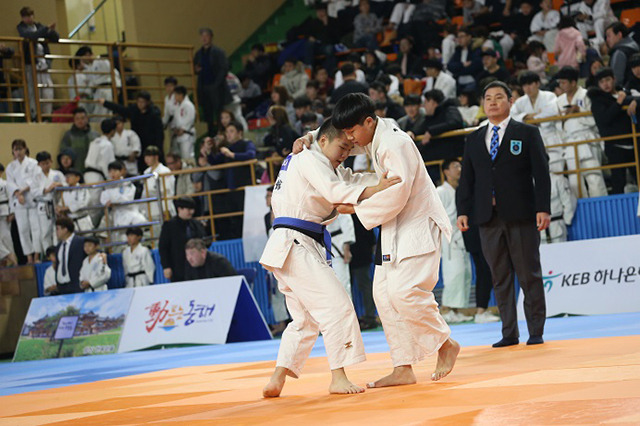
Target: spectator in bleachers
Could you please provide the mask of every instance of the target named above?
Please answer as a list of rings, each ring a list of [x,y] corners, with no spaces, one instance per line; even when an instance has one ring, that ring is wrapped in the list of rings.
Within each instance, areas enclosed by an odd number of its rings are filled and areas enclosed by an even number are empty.
[[[269,56],[265,53],[265,49],[263,45],[258,43],[253,45],[249,54],[246,60],[244,70],[250,79],[256,83],[263,90],[267,88],[268,84],[272,77],[273,73],[273,63]]]
[[[344,82],[340,87],[334,89],[330,99],[328,103],[331,105],[335,105],[341,98],[350,93],[361,93],[368,94],[368,86],[364,83],[357,81],[356,70],[352,62],[346,62],[341,66],[340,70],[342,74]]]
[[[525,95],[516,100],[511,108],[511,118],[517,121],[525,122],[528,120],[546,118],[561,115],[556,101],[558,97],[552,92],[544,90],[540,90],[541,81],[538,75],[532,72],[525,72],[519,75],[519,83],[523,88]],[[560,127],[557,121],[547,121],[536,125],[539,129],[543,140],[546,147],[563,143],[560,131]],[[562,155],[564,150],[561,146],[547,149],[549,169],[554,172],[561,172],[564,168],[564,161]]]
[[[406,36],[401,39],[399,43],[399,52],[397,60],[395,62],[399,64],[401,68],[402,75],[406,77],[420,77],[424,74],[422,68],[423,66],[421,57],[414,52],[415,44],[414,39],[410,36]]]
[[[262,96],[262,90],[258,84],[253,81],[246,72],[242,72],[237,75],[241,83],[241,90],[239,94],[241,101],[243,113],[246,115],[253,111],[259,102]]]
[[[93,99],[93,92],[90,81],[89,75],[83,72],[83,63],[78,59],[68,59],[69,67],[74,71],[72,75],[70,75],[67,81],[69,95],[69,99],[75,99],[77,97],[81,99]],[[93,104],[86,102],[77,103],[89,111],[93,111]]]
[[[291,98],[295,98],[305,93],[306,88],[306,84],[309,78],[305,71],[302,63],[293,58],[286,58],[282,67],[282,76],[279,84],[285,88]]]
[[[98,251],[99,245],[99,239],[93,236],[89,236],[84,238],[84,251],[87,256],[84,259],[79,273],[80,287],[85,292],[108,291],[107,283],[111,276],[111,270],[107,263],[107,254]]]
[[[563,115],[591,111],[591,101],[587,95],[587,90],[578,85],[579,71],[571,67],[564,67],[554,76],[564,93],[557,98],[557,106]],[[569,118],[560,122],[564,142],[574,142],[597,139],[599,135],[593,116],[585,116],[583,117]],[[581,192],[583,196],[595,197],[607,195],[607,190],[602,171],[598,169],[581,173],[580,178]],[[577,148],[579,167],[583,169],[601,167],[601,151],[599,142],[593,142],[588,144],[580,144]],[[563,148],[563,156],[568,170],[576,170],[575,150],[573,146],[568,146]],[[569,174],[570,187],[574,190],[574,194],[578,194],[578,180],[576,174]],[[561,166],[554,171],[560,171],[565,167]]]
[[[310,65],[315,64],[315,55],[325,55],[324,66],[330,71],[334,71],[336,60],[334,54],[334,45],[340,42],[341,32],[337,19],[329,17],[327,13],[327,5],[321,3],[316,5],[316,18],[310,18],[304,22],[298,28],[298,33],[306,38],[305,64]]]
[[[184,159],[194,159],[194,148],[196,137],[195,121],[196,119],[196,111],[195,107],[187,95],[186,87],[182,86],[175,86],[174,93],[176,106],[175,111],[175,115],[172,121],[171,127],[172,133],[172,150],[178,149]]]
[[[540,6],[541,10],[536,14],[534,16],[530,26],[531,35],[529,40],[535,40],[544,44],[547,51],[554,52],[555,40],[558,32],[557,28],[560,21],[561,14],[558,11],[553,9],[552,0],[540,0]]]
[[[422,128],[425,120],[425,114],[420,110],[421,103],[421,99],[419,95],[407,95],[404,100],[404,108],[406,115],[402,117],[397,121],[400,129],[406,132],[410,137],[415,139],[416,135],[420,134],[415,132]]]
[[[38,216],[40,233],[38,239],[33,242],[37,253],[45,253],[46,249],[56,243],[53,232],[54,210],[54,192],[55,188],[66,186],[66,182],[64,174],[59,171],[51,169],[52,161],[50,153],[46,151],[41,151],[36,156],[39,168],[37,168],[32,183],[33,187],[32,190]]]
[[[37,241],[40,236],[39,220],[34,199],[33,185],[36,174],[40,172],[36,160],[29,157],[29,151],[26,142],[21,139],[17,139],[12,142],[11,148],[14,160],[6,167],[7,191],[10,198],[10,210],[14,213],[19,233],[22,250],[27,257],[29,264],[38,261],[39,254]]]
[[[56,248],[53,246],[48,247],[45,253],[45,260],[51,262],[51,264],[45,271],[43,282],[44,295],[47,296],[51,295],[56,289]]]
[[[556,65],[560,68],[567,66],[578,68],[580,63],[584,61],[586,54],[586,47],[584,43],[582,35],[575,26],[575,21],[570,16],[562,16],[558,28],[559,30],[555,44]]]
[[[140,244],[143,234],[141,227],[133,227],[126,230],[127,248],[123,251],[122,256],[123,267],[125,276],[125,288],[131,288],[147,286],[154,282],[155,265],[149,249]]]
[[[370,11],[371,7],[368,0],[360,0],[359,5],[360,13],[355,18],[353,22],[354,28],[354,32],[353,39],[355,47],[363,47],[369,49],[376,49],[378,46],[377,35],[382,29],[382,19]]]
[[[485,25],[487,21],[489,10],[484,3],[477,0],[462,0],[463,24],[468,27],[475,25]]]
[[[442,306],[450,309],[442,316],[449,324],[473,320],[471,316],[464,315],[459,309],[468,307],[472,275],[470,260],[465,247],[462,233],[457,227],[456,191],[458,187],[462,169],[460,161],[456,159],[446,159],[441,166],[446,180],[437,188],[437,193],[453,226],[450,240],[443,236],[442,241],[442,279],[444,287],[442,295]]]
[[[319,84],[317,80],[309,80],[306,85],[305,92],[305,94],[312,102],[318,99],[319,99]]]
[[[448,23],[443,26],[443,38],[441,42],[441,46],[440,50],[441,54],[441,63],[445,66],[449,63],[455,51],[456,43],[456,36],[457,26],[452,23]]]
[[[604,43],[605,39],[605,28],[609,25],[617,20],[611,8],[610,0],[584,0],[577,5],[578,16],[576,14],[577,27],[580,31],[584,39],[589,39],[589,32],[595,31],[595,39],[593,45],[597,47]],[[573,4],[572,7],[572,14],[575,10]]]
[[[546,83],[547,79],[546,69],[549,66],[547,54],[546,53],[544,44],[537,41],[530,41],[528,44],[528,48],[530,55],[527,60],[527,67],[528,71],[536,73],[539,77],[541,82]]]
[[[420,144],[423,155],[430,153],[428,157],[437,156],[429,159],[435,160],[460,156],[461,153],[453,140],[442,140],[432,144],[431,138],[448,131],[463,128],[463,123],[462,118],[457,108],[456,99],[446,99],[441,91],[436,88],[424,94],[425,102],[424,100],[425,119],[423,125],[417,129],[418,132],[416,136],[421,135]]]
[[[597,87],[598,85],[597,78],[596,80],[595,76],[600,69],[604,67],[604,63],[601,58],[597,58],[592,61],[589,66],[589,74],[585,83],[585,88]]]
[[[267,116],[270,126],[268,133],[264,135],[263,144],[266,147],[272,147],[279,156],[286,157],[292,150],[293,143],[300,135],[291,127],[286,110],[282,106],[275,106],[270,107]]]
[[[80,285],[80,271],[86,254],[84,250],[84,238],[74,233],[75,229],[73,221],[67,217],[61,217],[56,220],[56,235],[59,242],[56,248],[56,287],[52,290],[52,294],[65,294],[82,292]]]
[[[144,170],[143,174],[154,174],[154,177],[146,179],[146,192],[143,196],[156,197],[174,197],[175,179],[174,175],[162,177],[157,176],[162,174],[171,173],[170,169],[160,162],[160,153],[157,147],[153,146],[148,146],[143,153],[145,163],[148,167]],[[153,202],[149,204],[153,220],[159,220],[161,215],[166,212],[161,212],[157,202]],[[170,217],[175,215],[174,205],[171,199],[166,202],[163,200],[162,205]]]
[[[271,94],[271,99],[272,105],[279,106],[285,108],[290,123],[295,122],[295,111],[293,107],[293,98],[289,94],[289,93],[284,86],[278,85],[273,87]]]
[[[505,17],[502,21],[502,26],[505,33],[499,42],[505,58],[511,57],[512,48],[519,46],[524,46],[531,34],[530,28],[534,13],[533,0],[522,0],[516,13]]]
[[[314,112],[307,112],[302,115],[301,120],[301,130],[300,134],[305,135],[310,132],[316,129],[320,126],[319,119],[319,115],[324,122],[324,117]]]
[[[456,48],[452,58],[447,65],[447,69],[453,74],[457,81],[459,90],[472,90],[476,88],[476,81],[474,77],[482,70],[482,59],[480,49],[474,49],[471,45],[472,41],[472,37],[468,30],[464,29],[459,29],[457,36],[458,45]]]
[[[443,64],[437,60],[430,59],[425,61],[425,68],[427,76],[427,83],[423,92],[425,93],[430,90],[435,89],[441,90],[445,97],[445,98],[454,99],[456,98],[456,80],[449,74],[443,71]]]
[[[404,109],[398,104],[393,101],[387,97],[387,89],[385,85],[379,81],[375,81],[369,88],[369,95],[371,99],[375,102],[379,102],[384,104],[385,116],[397,120],[405,115]]]
[[[547,244],[567,241],[568,235],[566,226],[570,226],[577,206],[577,199],[569,184],[569,180],[564,175],[560,174],[550,173],[551,183],[551,193],[550,197],[551,219],[549,227],[540,233],[540,240],[541,244]]]
[[[232,101],[231,93],[226,81],[226,77],[229,70],[227,59],[223,50],[212,44],[213,36],[213,31],[209,28],[201,28],[199,31],[202,46],[196,53],[193,60],[195,71],[198,76],[198,100],[203,109],[204,117],[207,124],[208,132],[209,136],[214,136],[216,132],[213,121],[223,107]]]
[[[592,87],[588,90],[587,95],[591,101],[591,110],[601,137],[617,136],[631,133],[631,119],[623,109],[623,106],[628,105],[634,100],[623,91],[616,91],[616,79],[613,71],[609,66],[599,70],[596,75],[598,87]],[[604,141],[604,149],[610,165],[635,161],[632,138]],[[611,168],[611,194],[619,194],[624,193],[627,182],[627,171],[634,175],[634,168]]]
[[[312,103],[310,99],[305,95],[301,95],[294,100],[293,104],[296,116],[296,120],[293,127],[296,132],[300,135],[302,134],[302,116],[306,113],[311,113],[316,115],[316,121],[321,125],[323,121],[323,116],[312,111],[311,107]]]
[[[5,170],[4,165],[0,164],[0,265],[5,266],[10,266],[17,265],[17,259],[15,255],[11,233],[12,212],[9,207],[9,195],[6,181],[1,177]]]
[[[138,225],[149,221],[140,211],[138,204],[130,204],[134,201],[136,189],[132,182],[126,181],[119,184],[106,187],[100,195],[100,204],[111,209],[113,219],[110,223],[111,226],[122,227],[132,225]],[[109,176],[112,181],[122,180],[126,174],[126,169],[122,163],[118,161],[114,161],[109,164],[108,168]],[[119,231],[113,231],[114,236],[111,240],[118,241],[122,240],[123,232]],[[157,202],[153,202],[149,205],[157,205]]]
[[[334,89],[334,81],[329,76],[327,69],[323,66],[317,66],[315,71],[314,78],[319,84],[319,98],[326,101],[331,96]]]
[[[479,120],[478,121],[478,116],[480,109],[478,105],[477,98],[475,91],[466,91],[461,93],[458,97],[459,104],[458,109],[462,117],[464,126],[468,127],[477,125]]]
[[[113,101],[112,72],[115,79],[115,85],[117,88],[121,87],[121,81],[119,72],[115,67],[112,71],[111,62],[107,59],[94,56],[92,49],[88,46],[81,46],[76,52],[75,56],[79,59],[82,65],[82,69],[87,72],[87,76],[89,81],[89,85],[92,90],[92,99],[105,99],[109,101]],[[110,112],[101,104],[94,104],[92,111],[93,116],[92,121],[101,122]]]
[[[364,63],[362,71],[364,72],[366,82],[369,84],[378,79],[383,72],[382,64],[378,56],[375,51],[369,49],[364,55]]]
[[[400,1],[395,4],[389,19],[388,29],[395,31],[403,24],[407,24],[410,22],[411,16],[415,9],[415,2],[409,1]]]
[[[135,105],[124,106],[98,98],[98,102],[114,112],[127,118],[131,121],[131,128],[140,138],[142,153],[149,146],[156,146],[160,151],[162,160],[163,155],[164,134],[161,115],[159,109],[152,103],[150,93],[145,91],[139,91],[136,96],[136,101]],[[138,170],[143,170],[145,166],[143,158],[139,156],[138,163]]]
[[[139,174],[138,163],[138,158],[141,153],[141,144],[140,139],[134,131],[124,127],[126,120],[123,116],[115,116],[116,130],[114,134],[110,139],[113,145],[116,159],[124,164],[127,170],[127,174],[131,176],[135,176]]]
[[[185,250],[185,246],[187,241],[193,238],[204,238],[206,233],[201,223],[193,218],[195,212],[196,204],[194,200],[189,197],[181,197],[176,201],[177,213],[178,215],[163,223],[159,239],[159,252],[164,276],[172,282],[185,281],[185,265],[186,261]]]
[[[635,97],[640,97],[640,53],[633,55],[630,59],[630,67],[632,72],[624,88],[627,93],[628,94]],[[630,113],[635,115],[635,110]]]
[[[187,261],[185,267],[185,280],[196,280],[214,278],[238,275],[236,271],[227,258],[220,254],[212,252],[207,250],[207,246],[203,240],[198,238],[188,240],[185,246],[185,256]]]
[[[613,70],[616,82],[621,85],[626,84],[631,74],[630,59],[632,55],[640,52],[640,48],[636,42],[631,36],[628,28],[623,23],[615,22],[607,27],[605,32],[607,45],[609,49],[610,60],[609,61],[609,67]]]
[[[97,138],[99,138],[99,134],[90,128],[87,112],[83,107],[78,107],[73,112],[73,123],[70,129],[64,134],[60,144],[60,152],[71,149],[75,156],[74,166],[77,170],[84,171],[85,167],[84,163],[90,143]]]
[[[164,107],[162,121],[164,127],[168,128],[172,128],[172,121],[175,116],[176,112],[175,113],[176,105],[174,91],[175,87],[179,84],[175,77],[169,76],[164,79],[165,94],[164,101]]]
[[[23,45],[24,71],[26,76],[32,76],[35,72],[36,78],[36,84],[42,86],[39,89],[40,108],[42,114],[52,114],[53,103],[43,101],[48,100],[52,100],[54,96],[53,81],[48,71],[51,64],[51,59],[45,59],[44,56],[50,53],[47,41],[56,42],[59,40],[59,35],[55,30],[56,26],[55,22],[48,26],[45,26],[40,23],[35,21],[35,13],[33,9],[29,7],[23,7],[20,11],[21,21],[17,26],[19,36],[34,42],[33,51],[36,56],[32,61],[29,45],[26,41]],[[27,88],[31,116],[35,121],[36,115],[35,89],[33,78],[26,78]],[[36,70],[32,70],[32,63],[35,63]],[[40,39],[45,39],[43,43],[37,41]]]
[[[102,182],[108,180],[109,172],[109,165],[115,160],[114,147],[110,140],[116,132],[116,122],[112,119],[104,119],[101,124],[102,135],[91,142],[84,162],[85,168],[84,179],[86,183],[93,183]],[[96,191],[100,190],[92,190],[92,206],[98,198]]]
[[[72,190],[67,190],[62,192],[62,203],[57,208],[58,215],[65,215],[73,220],[75,228],[79,231],[88,231],[93,229],[93,224],[88,212],[84,209],[88,206],[90,201],[89,190],[85,188],[80,188]],[[77,169],[69,169],[65,171],[65,177],[68,187],[78,186],[82,178],[82,174]]]
[[[194,193],[194,187],[192,179],[192,175],[188,173],[174,175],[175,180],[174,183],[174,196],[182,196]],[[178,153],[170,153],[166,155],[166,166],[173,172],[188,169],[192,167],[188,163],[184,161]],[[175,205],[176,200],[170,201]]]
[[[482,52],[482,61],[484,69],[477,75],[476,80],[480,82],[487,78],[491,78],[497,80],[502,81],[506,83],[510,77],[509,73],[506,69],[499,65],[498,60],[498,54],[495,50],[491,49],[487,49]]]

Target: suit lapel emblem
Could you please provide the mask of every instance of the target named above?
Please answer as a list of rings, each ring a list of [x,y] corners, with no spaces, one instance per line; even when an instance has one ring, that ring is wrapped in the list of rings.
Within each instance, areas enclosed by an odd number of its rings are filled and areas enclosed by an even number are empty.
[[[510,143],[510,152],[514,155],[520,155],[522,151],[522,141],[518,140],[511,140]]]

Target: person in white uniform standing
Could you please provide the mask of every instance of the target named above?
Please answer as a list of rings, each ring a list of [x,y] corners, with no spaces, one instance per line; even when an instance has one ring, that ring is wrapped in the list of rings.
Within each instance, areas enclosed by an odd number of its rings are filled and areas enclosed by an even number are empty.
[[[90,184],[101,182],[108,180],[109,174],[109,164],[115,161],[114,147],[110,139],[115,134],[116,124],[114,119],[106,119],[101,122],[101,127],[102,135],[90,143],[85,162],[85,170],[84,177],[85,183]],[[98,204],[102,190],[101,188],[93,188],[89,190],[89,204],[93,206]],[[94,223],[98,223],[103,213],[99,210],[95,210],[90,214]]]
[[[154,146],[148,146],[143,153],[145,163],[148,167],[144,170],[143,174],[154,174],[155,176],[147,179],[145,183],[146,188],[142,196],[154,197],[158,196],[173,197],[175,194],[175,176],[158,177],[161,174],[171,173],[171,169],[160,162],[160,152],[158,148]],[[170,218],[176,215],[174,203],[172,199],[166,202],[162,201],[163,209],[167,211]],[[150,204],[152,218],[157,221],[161,214],[157,201]]]
[[[551,214],[550,223],[548,228],[540,232],[540,240],[541,244],[562,242],[567,241],[568,236],[567,227],[571,225],[577,205],[577,198],[571,189],[567,178],[561,174],[550,173],[551,183],[550,203],[551,209]]]
[[[457,222],[457,211],[455,197],[461,174],[462,168],[460,161],[456,159],[448,159],[443,162],[442,167],[445,177],[445,182],[436,189],[449,218],[452,228],[451,242],[442,237],[442,277],[444,288],[442,295],[442,305],[451,309],[442,316],[449,323],[454,323],[470,321],[474,318],[463,314],[457,310],[468,307],[472,275],[470,259],[465,247],[462,232],[454,226]]]
[[[64,175],[60,171],[51,169],[52,161],[50,153],[46,151],[41,151],[35,156],[40,170],[35,174],[33,193],[39,218],[40,238],[33,244],[37,247],[35,252],[44,253],[51,246],[57,245],[57,240],[53,231],[55,228],[54,201],[54,192],[55,188],[66,186],[66,180]]]
[[[355,233],[353,221],[350,215],[339,215],[336,220],[327,226],[327,230],[330,232],[332,239],[332,251],[333,255],[332,262],[332,266],[335,271],[338,278],[342,284],[350,298],[352,298],[351,279],[349,265],[352,257],[350,247],[351,244],[355,243]]]
[[[23,252],[27,256],[28,264],[38,260],[38,255],[34,241],[39,239],[40,232],[39,225],[39,220],[31,188],[36,173],[40,171],[36,160],[28,157],[29,150],[25,141],[21,139],[17,139],[12,142],[12,151],[14,159],[6,168],[7,186],[7,190],[10,197],[10,207],[14,214],[20,237],[20,242]]]
[[[14,252],[13,243],[11,235],[11,228],[10,224],[12,211],[10,210],[9,197],[7,186],[7,182],[1,177],[5,170],[4,165],[0,164],[0,265],[5,266],[12,266],[17,264],[17,259]]]
[[[123,266],[125,275],[126,288],[131,288],[147,286],[154,282],[155,265],[150,250],[146,247],[140,244],[143,234],[142,229],[138,227],[127,228],[126,234],[128,247],[124,251],[122,255]]]
[[[334,128],[328,118],[320,128],[319,139],[320,153],[315,149],[303,151],[297,155],[289,155],[283,162],[274,187],[272,202],[274,231],[269,238],[260,262],[266,269],[274,273],[280,290],[285,295],[288,309],[293,320],[283,333],[275,371],[263,391],[264,397],[276,397],[280,395],[287,376],[298,378],[318,336],[318,331],[322,332],[332,375],[329,393],[354,394],[365,390],[350,382],[345,373],[344,367],[363,362],[365,355],[357,317],[350,299],[330,266],[330,236],[325,225],[336,217],[335,204],[342,203],[354,204],[398,181],[398,179],[384,179],[377,185],[368,187],[365,183],[377,183],[377,177],[369,175],[353,175],[350,170],[339,166],[348,156],[353,145],[342,138],[342,134]]]
[[[87,257],[84,258],[79,274],[80,286],[85,292],[108,291],[107,283],[111,276],[111,270],[107,263],[107,255],[98,251],[99,241],[95,236],[88,236],[84,238],[84,250]]]
[[[175,98],[176,103],[173,118],[171,122],[172,136],[172,140],[175,140],[175,145],[172,141],[172,146],[177,145],[182,158],[186,160],[189,159],[194,159],[194,148],[196,137],[195,128],[196,112],[195,107],[187,95],[187,91],[185,87],[180,85],[175,88],[173,93]]]
[[[117,160],[122,162],[126,167],[128,175],[135,176],[139,174],[138,167],[138,158],[141,153],[141,144],[140,139],[136,132],[130,129],[124,127],[126,120],[123,116],[115,116],[116,127],[116,131],[110,139],[114,147],[114,154]]]
[[[81,231],[88,231],[93,229],[93,224],[87,210],[83,210],[89,205],[90,198],[88,189],[83,187],[73,189],[65,189],[62,193],[62,203],[57,208],[58,214],[65,214],[73,220],[76,230]],[[69,187],[75,187],[79,185],[82,175],[77,169],[68,169],[65,175],[66,181]]]
[[[376,269],[373,286],[374,300],[389,344],[394,368],[391,374],[366,386],[381,387],[416,383],[416,378],[411,367],[426,356],[438,352],[437,368],[432,375],[432,380],[440,380],[451,372],[460,349],[459,343],[450,338],[450,329],[440,314],[432,291],[438,280],[441,233],[448,239],[451,235],[451,225],[413,140],[390,121],[376,116],[373,101],[364,94],[349,94],[340,100],[334,110],[334,125],[345,132],[348,141],[353,141],[367,153],[378,176],[389,175],[403,179],[401,183],[375,195],[356,206],[341,206],[338,212],[349,214],[355,212],[366,229],[381,226],[376,257]]]

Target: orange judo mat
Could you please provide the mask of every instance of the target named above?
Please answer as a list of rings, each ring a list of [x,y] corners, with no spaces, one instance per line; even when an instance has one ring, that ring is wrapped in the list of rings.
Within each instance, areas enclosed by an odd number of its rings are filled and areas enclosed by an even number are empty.
[[[341,396],[327,394],[330,375],[326,358],[314,358],[309,360],[300,379],[288,379],[281,398],[263,399],[260,391],[274,369],[274,361],[181,368],[42,391],[0,397],[0,425],[132,425],[143,424],[168,425],[246,424],[275,425],[349,424],[386,425],[417,424],[450,425],[482,425],[619,424],[640,425],[640,336],[554,341],[537,346],[520,346],[498,349],[487,347],[463,347],[453,373],[438,383],[428,379],[435,365],[435,356],[416,366],[417,385],[367,390],[364,394]],[[366,362],[347,369],[348,375],[355,383],[362,385],[387,374],[391,368],[389,354],[370,354]]]

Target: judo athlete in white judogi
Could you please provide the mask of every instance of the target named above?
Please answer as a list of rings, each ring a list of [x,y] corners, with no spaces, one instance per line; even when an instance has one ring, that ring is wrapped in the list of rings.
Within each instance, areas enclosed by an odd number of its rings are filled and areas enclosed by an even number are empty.
[[[66,189],[62,191],[61,204],[57,208],[59,214],[65,213],[70,218],[74,221],[76,231],[88,231],[93,229],[93,224],[88,212],[85,208],[89,206],[90,198],[88,189],[83,187],[72,189]],[[81,177],[81,173],[75,169],[71,169],[66,172],[65,177],[69,188],[78,187]]]
[[[366,187],[365,183],[377,183],[376,176],[354,174],[349,170],[338,166],[347,158],[352,147],[332,125],[330,120],[326,120],[319,131],[321,152],[311,149],[285,158],[274,187],[272,205],[274,213],[273,232],[266,245],[260,263],[275,275],[281,292],[285,295],[289,311],[293,320],[284,331],[273,376],[262,392],[265,397],[279,397],[287,376],[298,378],[320,331],[322,333],[332,376],[329,392],[347,394],[365,391],[349,381],[343,368],[364,361],[365,355],[358,321],[352,302],[330,266],[330,236],[324,225],[336,218],[335,203],[353,204],[398,181],[383,179],[379,185]]]
[[[121,88],[121,80],[119,71],[114,68],[112,70],[111,64],[108,58],[95,57],[89,46],[82,46],[76,51],[76,56],[81,58],[82,67],[89,79],[89,85],[93,91],[93,99],[103,99],[110,101],[114,101],[114,91],[113,87]],[[100,103],[94,104],[92,114],[97,115],[90,120],[95,121],[101,121],[106,116],[112,113]]]
[[[34,242],[40,238],[39,220],[31,186],[33,185],[36,173],[40,171],[36,160],[27,156],[28,149],[24,140],[17,139],[12,142],[12,149],[14,160],[6,167],[7,189],[10,199],[10,209],[14,214],[20,236],[20,241],[23,252],[27,257],[29,263],[33,263],[34,260],[38,260],[38,253]]]
[[[57,290],[56,273],[56,247],[49,247],[45,253],[45,260],[51,261],[51,264],[45,271],[43,282],[44,295],[46,296],[54,294]]]
[[[182,158],[186,160],[190,159],[194,159],[194,147],[196,139],[195,127],[196,113],[195,107],[187,95],[186,87],[182,86],[177,86],[174,91],[174,95],[176,104],[171,125],[172,133],[172,147],[177,145]],[[173,142],[175,139],[175,145]]]
[[[128,175],[135,176],[139,174],[137,160],[141,152],[141,142],[139,137],[135,131],[124,128],[125,118],[118,116],[115,117],[116,125],[116,131],[111,138],[111,141],[114,147],[114,152],[116,159],[124,164],[127,170]]]
[[[329,224],[326,229],[331,233],[332,243],[332,266],[338,278],[342,284],[350,298],[352,298],[351,279],[349,265],[351,258],[350,244],[355,243],[355,233],[353,221],[350,215],[339,215],[336,220]]]
[[[36,252],[43,253],[50,247],[57,244],[57,239],[53,230],[55,229],[54,198],[54,192],[55,188],[67,186],[66,179],[62,172],[51,169],[52,161],[50,153],[46,151],[37,153],[36,158],[40,170],[35,174],[33,193],[39,219],[40,239],[33,242],[36,248]]]
[[[577,13],[576,20],[576,25],[585,40],[589,40],[589,32],[594,31],[596,35],[592,45],[598,48],[605,40],[605,30],[608,25],[618,20],[611,8],[610,0],[584,0],[577,5],[571,5],[571,15]]]
[[[88,236],[84,242],[84,250],[87,255],[83,261],[79,274],[80,286],[85,292],[104,291],[108,291],[107,283],[111,276],[111,269],[108,267],[106,254],[98,252],[99,241],[96,237]]]
[[[125,276],[126,288],[142,287],[150,285],[154,281],[155,265],[150,250],[146,247],[140,244],[141,239],[143,235],[141,228],[137,227],[127,229],[126,234],[128,247],[123,251],[122,256],[123,265]]]
[[[113,145],[109,139],[115,134],[116,124],[114,119],[104,119],[101,124],[102,135],[90,143],[85,162],[85,170],[84,177],[85,183],[90,184],[107,181],[109,178],[109,164],[115,161],[115,155]],[[93,188],[89,190],[89,204],[93,206],[98,204],[102,190],[101,188]],[[98,223],[102,215],[101,210],[95,210],[90,214],[94,222]]]
[[[14,251],[9,219],[11,213],[7,186],[7,182],[1,176],[4,172],[4,167],[0,162],[0,265],[11,266],[17,264],[17,260]]]
[[[145,189],[143,192],[143,197],[173,197],[175,194],[175,176],[158,177],[159,174],[171,173],[170,169],[159,161],[159,151],[157,147],[153,146],[148,146],[143,154],[145,163],[148,167],[144,170],[143,174],[154,174],[155,176],[147,179],[145,182]],[[166,203],[162,201],[163,211],[167,210],[170,218],[176,215],[175,206],[171,198]],[[159,220],[161,212],[157,202],[151,202],[150,207],[153,220]],[[164,185],[161,181],[164,180]]]
[[[568,179],[561,174],[557,174],[551,173],[551,193],[550,197],[551,215],[551,221],[549,227],[540,233],[540,238],[541,244],[563,242],[568,240],[567,226],[571,225],[577,205],[577,198],[570,188]]]
[[[462,233],[455,225],[457,221],[457,211],[455,197],[462,169],[461,164],[458,160],[445,160],[442,166],[445,177],[445,182],[437,188],[437,192],[448,216],[452,227],[451,242],[443,237],[441,241],[442,245],[442,278],[444,287],[442,295],[442,305],[451,309],[442,316],[449,323],[455,323],[473,320],[473,317],[464,315],[457,309],[468,308],[472,276],[471,262],[463,240]]]
[[[438,280],[441,233],[448,239],[451,235],[451,225],[413,140],[389,120],[376,117],[374,103],[364,94],[349,94],[340,100],[334,110],[333,120],[336,127],[344,129],[347,140],[353,141],[369,155],[377,175],[402,178],[402,182],[363,201],[354,207],[340,206],[338,212],[348,214],[355,212],[366,229],[381,226],[373,288],[373,295],[390,349],[394,369],[392,374],[366,386],[380,387],[415,383],[416,379],[411,366],[428,355],[438,352],[438,362],[431,380],[438,380],[446,376],[452,369],[460,349],[459,344],[449,337],[450,329],[440,314],[432,291]]]
[[[587,94],[587,90],[577,85],[579,70],[569,67],[564,67],[555,76],[564,93],[557,98],[557,105],[562,114],[570,114],[591,111],[591,101]],[[596,139],[600,137],[595,121],[592,115],[582,117],[570,118],[562,122],[562,133],[564,142],[576,142]],[[602,171],[598,170],[584,171],[580,174],[581,193],[582,197],[596,197],[609,195],[608,194]],[[601,149],[598,141],[585,144],[581,144],[577,146],[580,168],[582,169],[600,167]],[[568,170],[576,170],[576,152],[573,146],[568,146],[563,149],[563,154]],[[569,180],[571,187],[576,195],[578,194],[578,179],[577,174],[569,174]]]
[[[522,87],[525,95],[520,97],[513,103],[510,113],[511,117],[516,120],[522,122],[533,119],[540,119],[560,115],[560,111],[556,102],[557,98],[553,92],[540,90],[540,78],[538,74],[528,71],[522,73],[519,78],[519,83]],[[537,124],[538,126],[549,157],[549,167],[552,172],[560,172],[564,170],[565,162],[563,156],[564,148],[560,147],[548,148],[549,146],[563,143],[560,128],[560,123],[557,121],[550,121]]]

